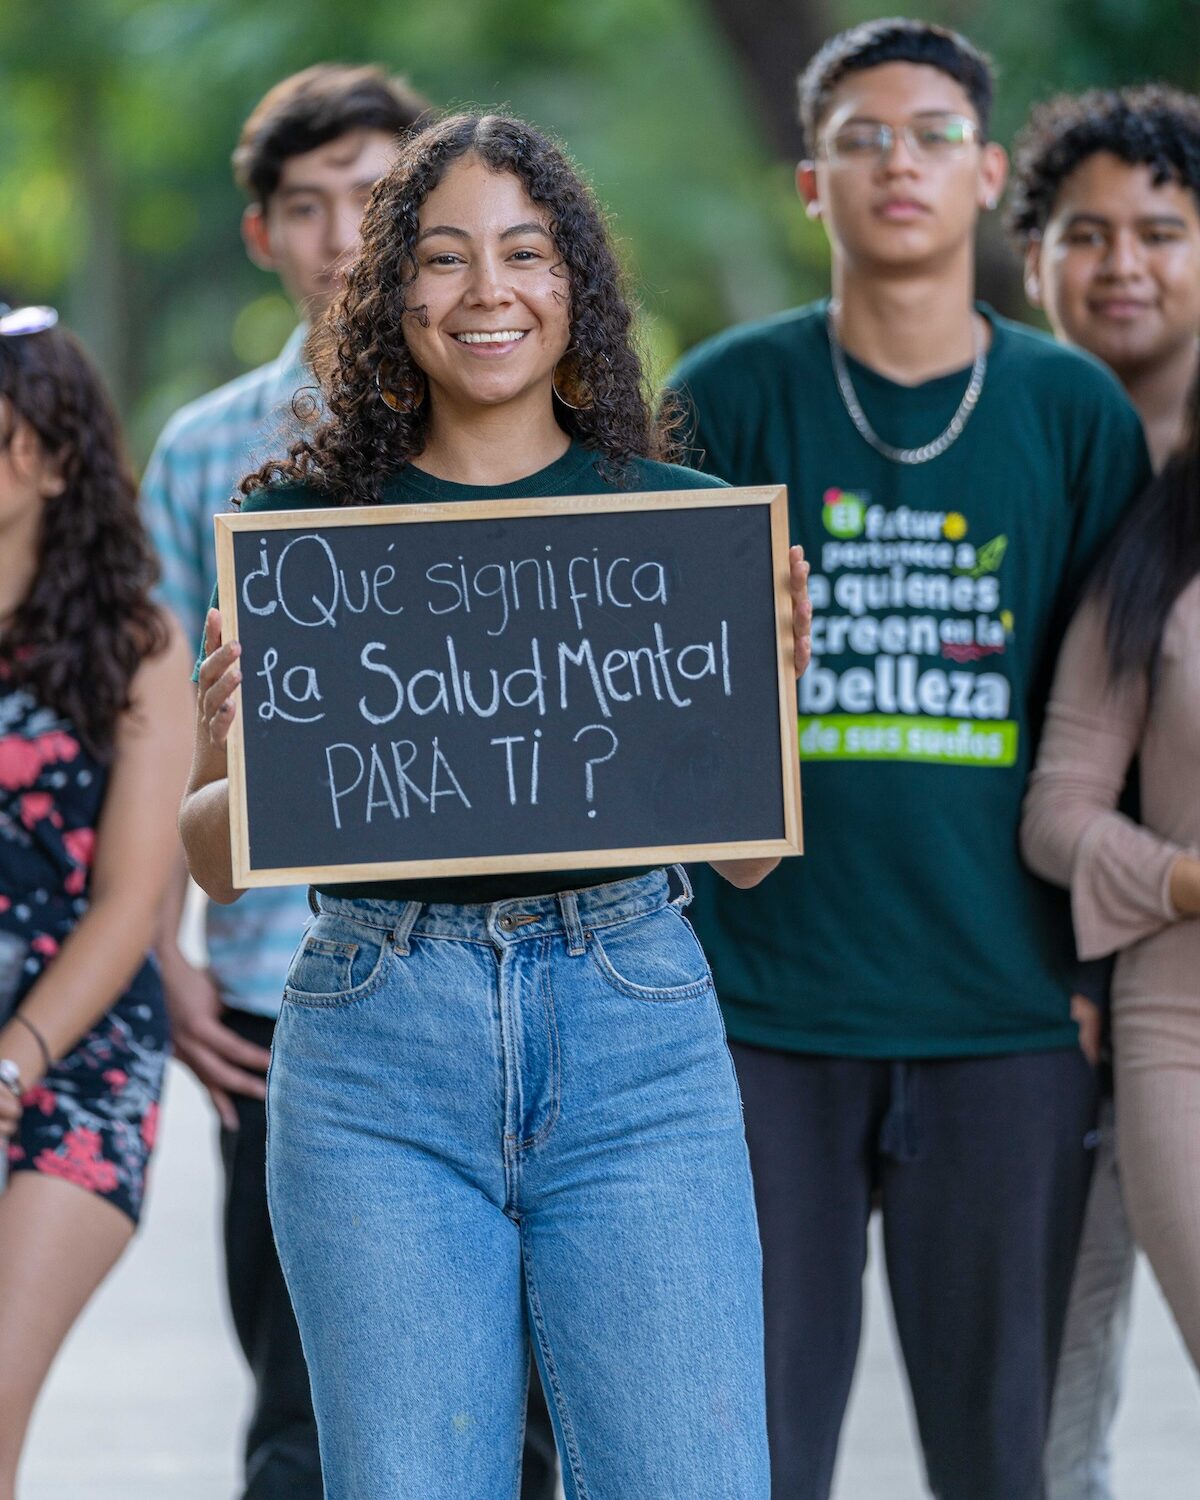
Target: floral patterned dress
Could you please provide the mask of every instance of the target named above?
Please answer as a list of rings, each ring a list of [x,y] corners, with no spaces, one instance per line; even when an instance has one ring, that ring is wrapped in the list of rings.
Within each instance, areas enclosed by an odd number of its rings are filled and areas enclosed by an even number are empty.
[[[96,828],[107,785],[108,768],[89,754],[68,723],[0,675],[0,976],[0,1023],[7,1019],[55,957],[87,907]],[[9,1172],[29,1170],[64,1179],[111,1202],[137,1223],[143,1201],[148,1160],[153,1146],[168,1045],[162,987],[155,963],[148,957],[125,992],[25,1098],[22,1122],[8,1149]]]

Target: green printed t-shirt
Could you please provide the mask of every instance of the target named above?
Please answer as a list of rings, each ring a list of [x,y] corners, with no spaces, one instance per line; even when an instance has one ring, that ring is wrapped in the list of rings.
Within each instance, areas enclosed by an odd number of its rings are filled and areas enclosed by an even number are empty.
[[[629,462],[618,484],[601,471],[602,456],[574,441],[564,455],[546,468],[508,485],[470,486],[440,480],[411,465],[404,466],[383,488],[382,502],[389,504],[483,500],[688,490],[721,487],[722,480],[679,466],[638,459]],[[632,869],[599,869],[529,872],[422,880],[357,882],[317,887],[339,897],[407,901],[471,903],[538,895],[591,886],[646,872],[645,866]],[[243,513],[329,506],[329,496],[314,486],[275,486],[252,493],[243,504]]]
[[[992,340],[982,398],[957,442],[932,462],[909,466],[885,459],[857,433],[840,398],[831,363],[823,303],[722,335],[691,353],[671,380],[693,412],[693,460],[735,485],[786,483],[793,540],[806,548],[815,615],[812,664],[798,687],[805,853],[747,892],[698,870],[695,922],[712,963],[730,1034],[742,1042],[788,1050],[863,1057],[961,1056],[1074,1045],[1076,1033],[1068,1012],[1075,962],[1067,899],[1024,869],[1017,850],[1020,807],[1057,648],[1073,603],[1113,526],[1150,476],[1140,422],[1112,375],[1098,363],[989,312]],[[947,427],[967,386],[967,370],[905,388],[849,359],[854,387],[873,431],[893,446],[916,447]]]

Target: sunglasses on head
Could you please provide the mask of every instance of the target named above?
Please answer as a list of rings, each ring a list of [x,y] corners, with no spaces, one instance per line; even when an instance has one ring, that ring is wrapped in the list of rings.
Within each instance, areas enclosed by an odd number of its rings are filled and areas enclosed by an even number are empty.
[[[28,306],[14,309],[5,303],[0,303],[0,336],[18,337],[45,331],[56,325],[59,316],[57,310],[48,306]]]

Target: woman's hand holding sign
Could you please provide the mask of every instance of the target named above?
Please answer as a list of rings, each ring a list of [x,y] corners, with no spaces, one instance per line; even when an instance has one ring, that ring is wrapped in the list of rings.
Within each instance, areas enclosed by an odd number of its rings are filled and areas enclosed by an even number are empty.
[[[215,609],[209,609],[206,620],[204,645],[205,655],[199,671],[199,714],[209,744],[223,753],[236,712],[236,704],[233,696],[242,680],[240,663],[241,647],[235,640],[221,644],[222,625],[220,613]]]
[[[225,905],[234,901],[242,892],[233,884],[229,829],[229,793],[227,751],[228,734],[237,712],[234,696],[242,680],[239,642],[221,643],[222,623],[220,612],[210,608],[205,623],[204,657],[198,673],[197,720],[192,770],[178,820],[191,875],[210,898]]]

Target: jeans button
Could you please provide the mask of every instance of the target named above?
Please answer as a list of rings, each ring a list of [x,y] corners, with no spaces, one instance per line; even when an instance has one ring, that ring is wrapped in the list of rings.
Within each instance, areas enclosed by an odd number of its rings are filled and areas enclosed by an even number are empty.
[[[515,918],[508,914],[500,916],[498,923],[500,929],[507,932],[513,930],[516,925]]]

